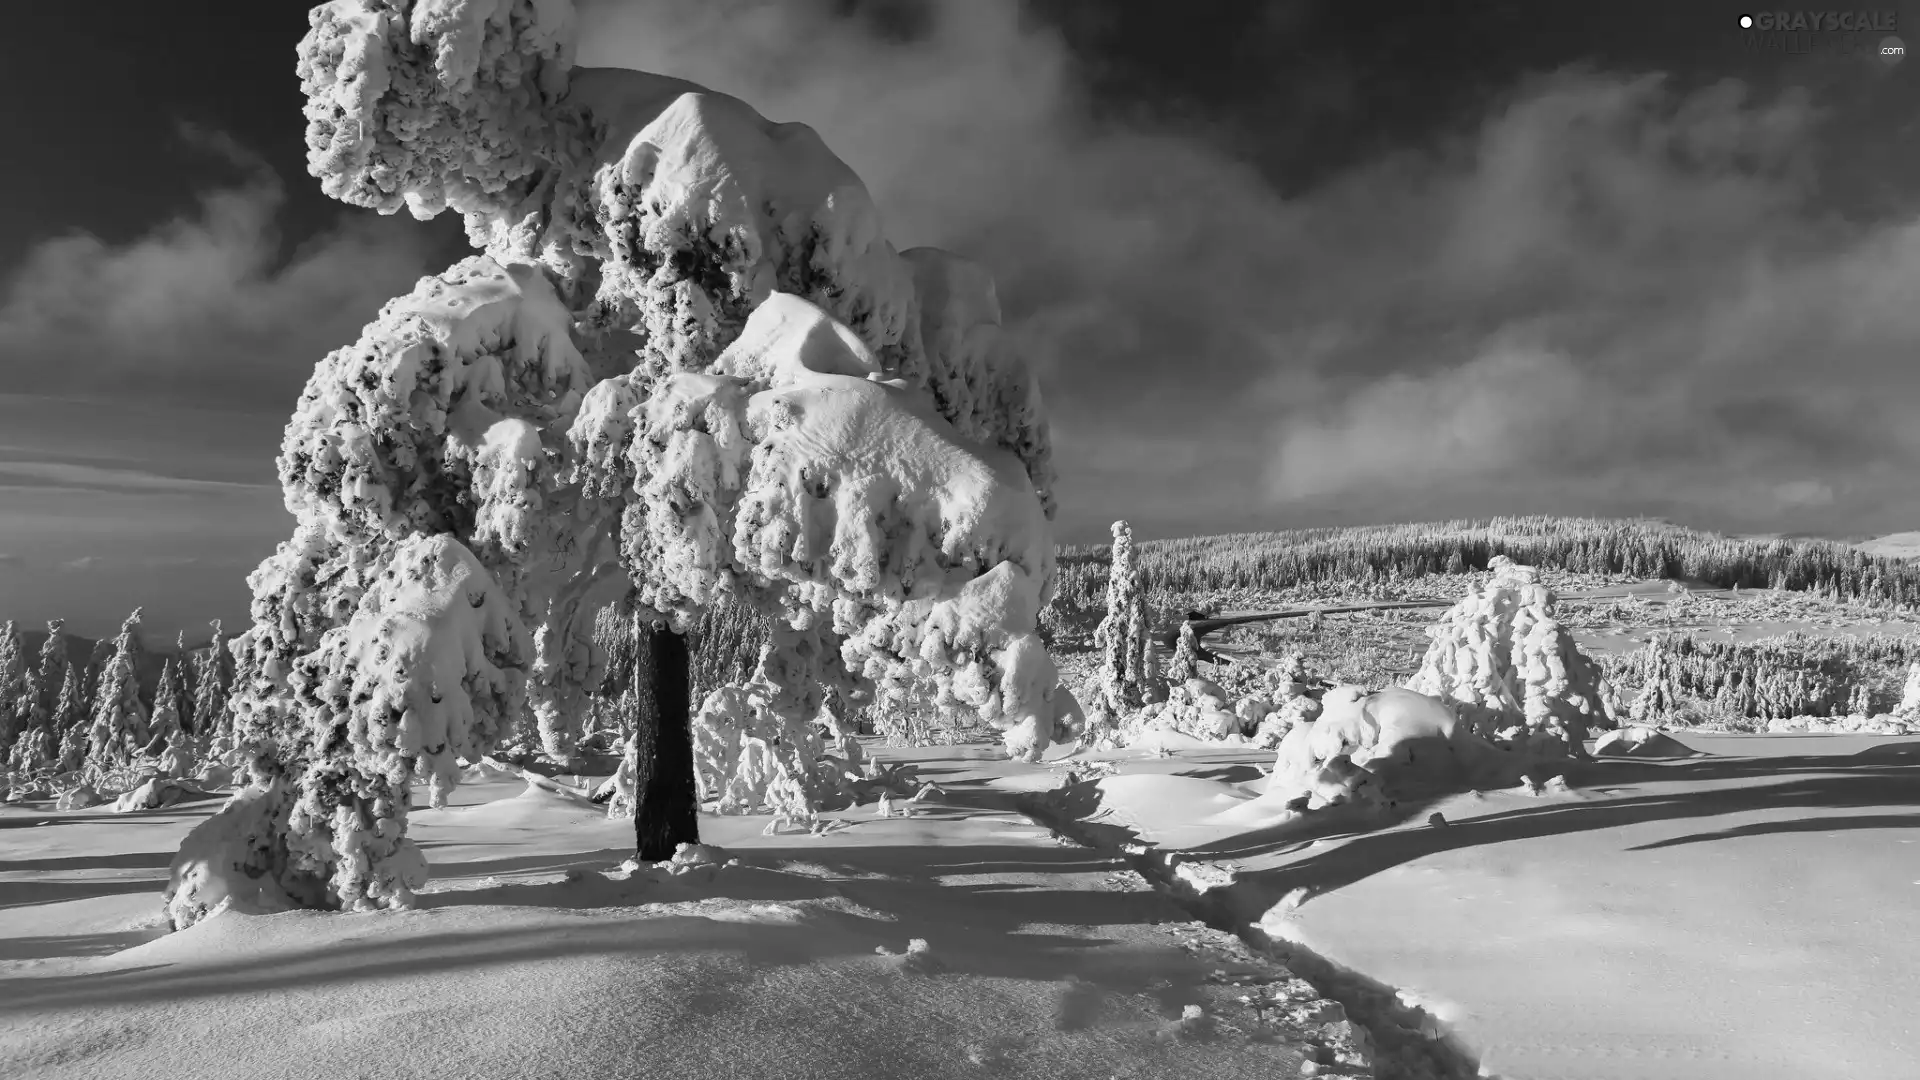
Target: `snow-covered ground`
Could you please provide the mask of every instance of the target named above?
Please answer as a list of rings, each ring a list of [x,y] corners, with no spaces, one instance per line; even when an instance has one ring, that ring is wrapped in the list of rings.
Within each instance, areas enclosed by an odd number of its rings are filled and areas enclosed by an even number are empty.
[[[614,869],[633,851],[633,828],[574,798],[501,775],[457,788],[447,809],[415,811],[411,831],[435,869],[417,911],[366,914],[220,915],[176,934],[159,933],[160,895],[172,850],[218,799],[136,814],[0,807],[0,1077],[40,1080],[187,1075],[196,1077],[1002,1077],[1296,1076],[1306,1055],[1353,1037],[1331,1006],[1279,966],[1255,958],[1229,936],[1204,930],[1114,858],[1062,843],[1012,808],[1020,792],[1054,786],[1058,769],[1009,762],[995,748],[953,747],[908,753],[943,790],[910,818],[876,818],[871,805],[835,816],[851,823],[822,835],[762,835],[768,817],[702,818],[703,839],[732,851],[743,865],[673,876],[648,867],[629,877]],[[1243,999],[1251,986],[1277,1004],[1256,1015]]]
[[[1391,986],[1446,1021],[1494,1074],[1529,1080],[1746,1080],[1920,1076],[1920,1034],[1908,1007],[1920,988],[1920,941],[1911,930],[1920,901],[1920,740],[1864,736],[1715,736],[1675,733],[1699,754],[1668,760],[1600,760],[1566,769],[1567,790],[1476,792],[1400,808],[1383,829],[1323,811],[1286,823],[1258,798],[1257,755],[1212,751],[1124,764],[1116,776],[1086,781],[1049,800],[1081,837],[1120,844],[1136,838],[1150,846],[1146,864],[1194,883],[1220,918],[1259,923],[1262,933]]]

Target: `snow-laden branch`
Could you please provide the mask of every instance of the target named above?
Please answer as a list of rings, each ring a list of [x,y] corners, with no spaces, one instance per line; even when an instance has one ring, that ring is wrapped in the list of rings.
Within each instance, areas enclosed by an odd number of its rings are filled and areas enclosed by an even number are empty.
[[[541,167],[559,155],[559,114],[550,106],[565,90],[573,52],[573,12],[570,0],[335,0],[312,9],[309,32],[299,45],[298,74],[306,97],[308,166],[331,197],[390,214],[405,206],[418,218],[427,219],[450,207],[463,213],[493,214],[510,209],[525,198]]]

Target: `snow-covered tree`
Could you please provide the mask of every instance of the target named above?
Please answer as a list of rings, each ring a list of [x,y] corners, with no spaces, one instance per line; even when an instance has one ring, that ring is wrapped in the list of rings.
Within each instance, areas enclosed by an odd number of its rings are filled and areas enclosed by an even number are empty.
[[[389,304],[355,343],[320,362],[289,423],[278,467],[295,534],[251,576],[254,624],[237,642],[233,706],[253,761],[254,783],[185,843],[168,894],[175,925],[195,920],[234,885],[237,859],[281,901],[353,908],[406,905],[426,866],[405,833],[413,779],[443,798],[460,758],[481,754],[530,712],[548,754],[567,756],[604,664],[590,633],[594,613],[632,587],[649,626],[660,714],[651,773],[674,820],[650,834],[651,794],[638,791],[640,855],[695,839],[684,634],[697,614],[724,597],[781,619],[750,683],[708,696],[698,729],[740,805],[808,810],[837,793],[813,726],[825,687],[864,681],[892,693],[923,679],[1003,730],[1013,753],[1036,757],[1071,710],[1034,628],[1053,581],[1050,449],[1038,390],[1024,362],[1002,341],[991,279],[944,251],[894,251],[860,180],[803,125],[770,123],[740,101],[676,79],[613,69],[571,71],[572,10],[567,0],[417,6],[386,0],[341,0],[315,9],[299,51],[311,169],[330,195],[384,212],[463,213],[471,241],[486,249]]]
[[[161,775],[172,777],[189,776],[196,763],[196,756],[181,717],[182,690],[178,682],[174,658],[165,659],[156,691],[148,727],[148,740],[139,756],[159,761]]]
[[[195,689],[193,679],[195,665],[187,645],[185,632],[183,628],[177,633],[171,665],[168,674],[163,674],[163,681],[171,686],[170,692],[174,700],[181,730],[185,735],[197,735],[201,732],[194,709]]]
[[[30,733],[50,726],[51,714],[44,704],[46,697],[41,688],[41,674],[36,670],[28,668],[18,684],[18,691],[14,701],[14,713],[21,734]],[[17,737],[5,760],[15,772],[32,773],[40,769],[44,746],[38,739],[24,741]]]
[[[1115,521],[1112,526],[1113,543],[1107,597],[1107,614],[1095,629],[1094,642],[1102,657],[1097,708],[1109,727],[1121,717],[1139,708],[1146,700],[1146,687],[1156,676],[1152,641],[1142,577],[1137,565],[1131,527],[1126,521]]]
[[[140,698],[136,669],[138,650],[138,630],[143,610],[136,608],[127,618],[114,642],[113,653],[101,671],[95,697],[89,756],[89,762],[97,775],[109,774],[126,765],[146,746],[150,737],[148,710]]]
[[[50,725],[49,769],[57,773],[69,772],[79,768],[85,760],[91,728],[91,710],[80,666],[63,662],[64,671],[62,684]]]
[[[194,695],[192,710],[198,722],[199,756],[205,762],[225,762],[235,748],[233,717],[228,705],[228,684],[231,677],[230,656],[221,620],[211,620],[213,637],[208,649],[198,660],[193,681]]]
[[[63,672],[69,661],[67,638],[63,631],[64,620],[54,619],[47,623],[48,635],[42,644],[34,669],[38,674],[37,684],[41,696],[38,703],[42,710],[50,713],[58,706],[56,697],[62,684]]]
[[[24,644],[13,621],[9,620],[0,629],[0,760],[5,760],[15,740],[25,728],[18,701],[28,669],[28,659],[24,654]]]
[[[1199,666],[1200,647],[1191,620],[1181,623],[1173,654],[1168,663],[1168,680],[1176,685],[1199,677]]]
[[[1579,649],[1569,632],[1553,617],[1554,598],[1534,569],[1496,555],[1489,563],[1493,575],[1483,588],[1473,588],[1427,632],[1432,641],[1418,671],[1405,684],[1410,690],[1447,700],[1484,736],[1501,745],[1555,744],[1561,752],[1582,755],[1589,728],[1609,726],[1598,666]]]

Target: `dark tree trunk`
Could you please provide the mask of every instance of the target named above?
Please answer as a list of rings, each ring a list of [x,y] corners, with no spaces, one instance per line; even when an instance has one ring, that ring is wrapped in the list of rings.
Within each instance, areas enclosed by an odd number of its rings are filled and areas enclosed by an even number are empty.
[[[638,704],[636,771],[636,828],[637,858],[646,863],[670,859],[679,844],[699,841],[697,820],[698,802],[694,770],[691,725],[691,653],[688,640],[661,621],[640,625],[635,674]]]

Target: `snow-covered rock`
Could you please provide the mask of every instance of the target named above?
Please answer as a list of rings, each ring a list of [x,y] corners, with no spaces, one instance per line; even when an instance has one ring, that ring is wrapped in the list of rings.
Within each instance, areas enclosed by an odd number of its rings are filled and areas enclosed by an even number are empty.
[[[1392,798],[1406,792],[1457,788],[1479,782],[1492,771],[1510,768],[1522,760],[1477,735],[1447,702],[1399,687],[1370,693],[1361,687],[1341,686],[1328,690],[1321,700],[1323,711],[1316,719],[1295,725],[1282,740],[1264,793],[1284,801],[1306,797],[1310,808],[1368,797]]]
[[[1658,758],[1672,758],[1693,756],[1695,752],[1665,733],[1649,726],[1629,724],[1603,734],[1596,741],[1593,753],[1597,756],[1628,756]]]
[[[102,804],[105,800],[104,796],[88,783],[80,783],[61,792],[56,798],[55,809],[62,811],[68,811],[88,808]]]
[[[172,805],[191,791],[186,786],[174,779],[164,776],[157,776],[148,779],[135,788],[120,795],[112,806],[115,813],[124,813],[156,809]]]

